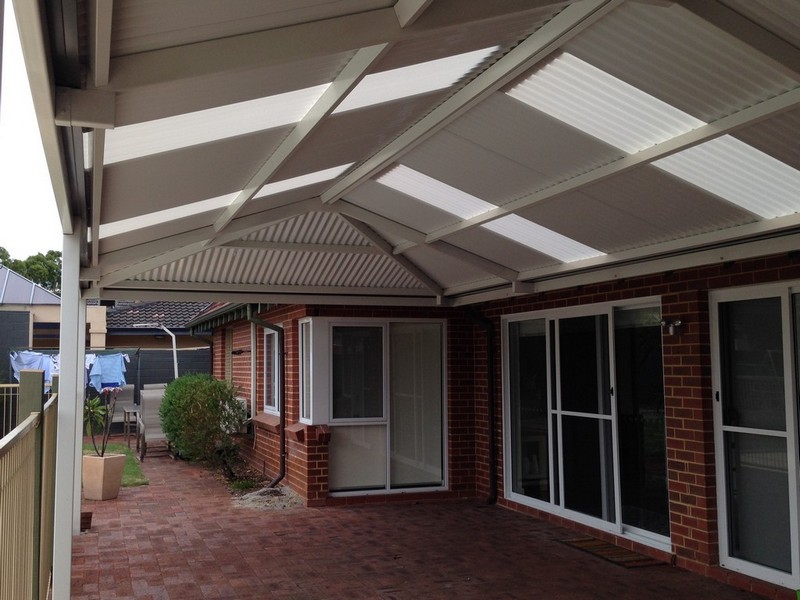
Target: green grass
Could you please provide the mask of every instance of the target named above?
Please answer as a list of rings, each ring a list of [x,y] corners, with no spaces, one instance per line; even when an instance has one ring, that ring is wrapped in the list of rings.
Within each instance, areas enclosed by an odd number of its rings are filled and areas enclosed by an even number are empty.
[[[129,487],[149,484],[149,480],[143,474],[140,463],[136,458],[134,452],[124,444],[114,443],[109,443],[106,449],[106,454],[126,454],[126,460],[122,480],[122,487]],[[91,444],[84,444],[83,449],[83,454],[93,454],[94,452]]]

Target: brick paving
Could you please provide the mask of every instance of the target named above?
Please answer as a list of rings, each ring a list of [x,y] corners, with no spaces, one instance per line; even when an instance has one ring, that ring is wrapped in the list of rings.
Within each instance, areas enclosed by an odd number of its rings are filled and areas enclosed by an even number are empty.
[[[558,542],[577,533],[503,508],[459,500],[264,511],[234,507],[224,485],[205,469],[156,455],[142,463],[151,485],[124,489],[116,500],[101,502],[84,501],[83,508],[94,511],[91,530],[73,538],[72,600],[146,599],[151,600],[234,599],[380,599],[384,600],[437,599],[629,599],[633,598],[743,600],[759,597],[672,566],[626,569]]]

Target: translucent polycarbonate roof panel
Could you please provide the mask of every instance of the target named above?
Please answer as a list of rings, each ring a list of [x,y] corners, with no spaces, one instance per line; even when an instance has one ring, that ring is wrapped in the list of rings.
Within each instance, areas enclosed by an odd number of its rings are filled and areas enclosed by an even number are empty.
[[[121,127],[107,131],[104,164],[111,164],[157,153],[169,151],[263,130],[270,129],[297,122],[302,119],[327,88],[329,83],[267,97]]]
[[[496,207],[491,204],[417,171],[400,164],[391,169],[376,179],[378,183],[390,187],[407,195],[418,199],[463,219],[468,219],[482,214]]]
[[[350,167],[352,163],[347,163],[316,172],[303,175],[280,181],[271,182],[261,187],[259,191],[255,194],[254,198],[261,198],[294,189],[321,182],[330,180],[340,175]]]
[[[469,52],[368,75],[360,82],[334,111],[334,114],[429,92],[449,87],[478,66],[499,47],[495,46]]]
[[[117,235],[146,227],[151,227],[167,221],[173,221],[194,215],[226,207],[238,196],[239,192],[232,193],[138,216],[110,223],[100,224],[100,238]],[[334,178],[351,166],[347,164],[314,173],[268,184],[262,187],[254,198],[261,198],[326,181]]]
[[[509,215],[481,225],[486,229],[566,263],[600,256],[604,253],[530,221],[518,215]]]
[[[703,122],[675,108],[568,53],[563,53],[508,90],[507,94],[620,149],[631,154],[650,147],[701,126]]]
[[[707,190],[766,219],[789,215],[800,211],[800,171],[789,166],[731,136],[726,135],[654,162],[654,165],[703,189]]]
[[[794,88],[798,81],[785,69],[733,36],[724,32],[676,2],[629,2],[622,4],[565,44],[563,50],[663,101],[703,121],[710,122]],[[762,5],[781,6],[780,17],[785,28],[791,28],[791,17],[798,12],[787,7],[794,2],[780,2],[765,0]],[[713,6],[716,2],[698,2],[697,5],[708,5],[709,14],[719,14],[721,23],[725,21],[725,8]],[[759,0],[741,0],[741,4],[755,9]],[[728,25],[736,30],[734,18]],[[746,37],[746,27],[741,33]]]
[[[379,177],[377,182],[387,186],[464,219],[469,219],[485,213],[497,207],[489,203],[403,165],[398,165]],[[509,215],[480,225],[486,229],[507,238],[565,262],[570,262],[602,255],[599,251],[515,215]]]

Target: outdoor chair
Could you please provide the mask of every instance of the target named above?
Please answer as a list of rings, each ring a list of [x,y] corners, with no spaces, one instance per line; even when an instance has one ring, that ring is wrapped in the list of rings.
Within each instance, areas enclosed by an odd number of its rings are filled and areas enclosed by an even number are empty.
[[[125,384],[118,393],[115,406],[115,410],[112,421],[115,423],[124,422],[124,414],[126,410],[130,411],[135,409],[134,398],[134,392],[135,386],[132,384]]]
[[[142,389],[140,393],[140,404],[139,415],[137,421],[137,449],[139,453],[139,460],[143,461],[147,453],[148,445],[154,442],[165,442],[168,450],[169,446],[166,436],[162,430],[159,410],[163,399],[165,384],[162,384],[154,389]]]

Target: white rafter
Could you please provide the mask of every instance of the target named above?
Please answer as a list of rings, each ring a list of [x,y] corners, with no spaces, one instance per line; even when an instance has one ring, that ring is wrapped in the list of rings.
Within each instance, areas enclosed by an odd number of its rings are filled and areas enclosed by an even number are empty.
[[[388,44],[381,44],[360,49],[344,68],[306,115],[268,158],[235,198],[222,212],[214,224],[214,231],[221,232],[256,194],[259,190],[300,147],[323,121],[362,79],[388,48]]]
[[[538,30],[407,130],[321,194],[324,203],[334,202],[344,197],[351,191],[443,128],[483,99],[547,56],[592,23],[620,4],[623,0],[586,0],[568,6]]]
[[[443,290],[442,286],[405,256],[398,256],[393,253],[392,245],[385,240],[374,230],[366,224],[353,218],[346,216],[342,217],[355,229],[365,237],[371,241],[375,246],[418,280],[439,298],[443,297]]]

